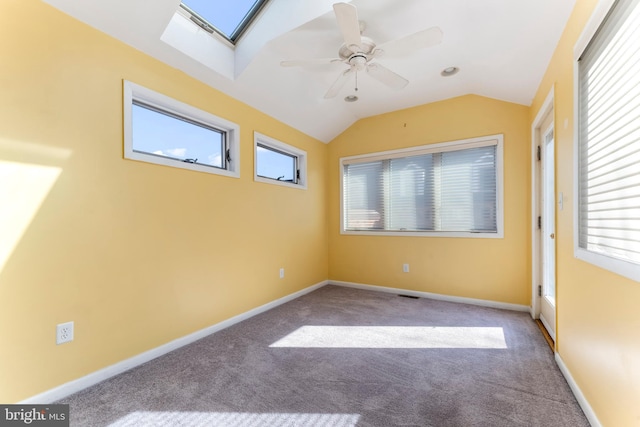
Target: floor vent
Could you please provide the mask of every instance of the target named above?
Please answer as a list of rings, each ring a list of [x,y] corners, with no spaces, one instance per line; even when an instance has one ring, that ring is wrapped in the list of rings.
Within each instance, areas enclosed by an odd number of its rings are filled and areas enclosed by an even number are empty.
[[[419,299],[419,297],[418,296],[406,295],[402,294],[398,294],[397,296],[405,298],[415,299]]]

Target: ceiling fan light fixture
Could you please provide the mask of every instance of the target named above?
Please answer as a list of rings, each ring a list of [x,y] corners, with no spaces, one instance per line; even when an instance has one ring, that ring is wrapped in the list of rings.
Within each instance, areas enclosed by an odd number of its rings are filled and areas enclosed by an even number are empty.
[[[443,69],[440,74],[444,77],[448,77],[453,75],[459,72],[459,68],[457,67],[448,67],[444,69]]]
[[[346,102],[356,102],[358,99],[359,98],[355,95],[349,95],[344,98],[345,103]]]

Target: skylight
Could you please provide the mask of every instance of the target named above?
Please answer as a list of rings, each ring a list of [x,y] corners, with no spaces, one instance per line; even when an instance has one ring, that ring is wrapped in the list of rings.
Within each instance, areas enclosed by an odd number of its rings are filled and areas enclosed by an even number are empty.
[[[266,4],[268,0],[186,0],[181,3],[181,7],[189,13],[193,21],[208,32],[217,32],[231,42],[235,44],[239,38],[256,16],[262,7]]]

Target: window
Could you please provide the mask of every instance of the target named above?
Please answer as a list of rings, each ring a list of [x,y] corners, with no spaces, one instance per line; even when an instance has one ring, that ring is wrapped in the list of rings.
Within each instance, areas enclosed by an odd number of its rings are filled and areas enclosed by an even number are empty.
[[[576,170],[577,198],[575,244],[577,257],[640,282],[640,5],[640,0],[618,0],[612,7],[598,9],[576,46],[577,85],[575,91],[577,98],[577,136],[576,140],[577,166]]]
[[[267,0],[235,0],[231,1],[225,0],[185,0],[180,5],[183,10],[187,12],[191,20],[205,30],[211,33],[215,31],[229,41],[235,44],[240,37],[257,15],[262,8],[267,2]]]
[[[461,237],[503,237],[502,217],[502,135],[437,144],[341,159],[342,175],[342,232],[348,234],[374,234]]]
[[[239,177],[239,151],[238,147],[239,127],[235,124],[132,83],[125,80],[124,87],[125,158],[134,160],[192,170],[235,177]]]
[[[256,132],[255,131],[254,136],[255,167],[254,174],[255,181],[306,189],[306,152]]]

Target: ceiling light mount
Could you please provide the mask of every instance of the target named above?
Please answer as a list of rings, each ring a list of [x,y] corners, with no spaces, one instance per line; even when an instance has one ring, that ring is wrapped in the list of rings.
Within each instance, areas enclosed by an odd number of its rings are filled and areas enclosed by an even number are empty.
[[[446,77],[452,76],[458,73],[460,69],[457,67],[453,66],[445,68],[440,72],[441,76]]]
[[[349,95],[344,98],[344,101],[350,103],[355,102],[359,99],[357,95],[355,93],[359,92],[358,91],[358,70],[359,69],[355,68],[355,90],[353,95]]]

